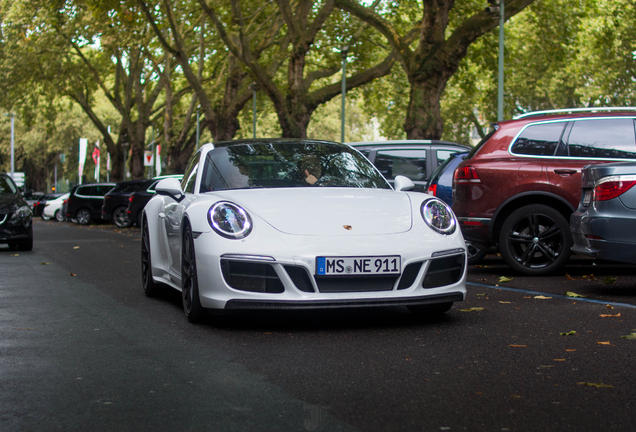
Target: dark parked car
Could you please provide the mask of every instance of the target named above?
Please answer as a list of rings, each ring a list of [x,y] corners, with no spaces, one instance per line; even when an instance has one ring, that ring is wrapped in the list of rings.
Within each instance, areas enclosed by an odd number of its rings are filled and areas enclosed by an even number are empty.
[[[574,244],[572,250],[576,253],[607,260],[630,263],[636,263],[636,188],[636,161],[585,166],[582,171],[582,187],[580,203],[576,212],[571,215],[570,224]]]
[[[76,221],[80,224],[85,225],[89,224],[92,220],[101,220],[103,199],[106,194],[115,186],[115,183],[97,183],[95,184],[87,184],[75,186],[71,191],[68,199],[66,211],[67,217]]]
[[[144,179],[142,180],[134,180],[118,182],[115,187],[104,196],[101,216],[104,221],[113,221],[118,227],[123,228],[130,226],[132,222],[128,217],[127,209],[130,195],[139,190],[146,190],[153,182],[153,180]]]
[[[427,183],[433,172],[451,155],[458,152],[464,152],[470,150],[469,146],[451,142],[430,140],[396,140],[392,141],[360,142],[347,143],[362,153],[375,165],[392,186],[394,178],[398,175],[406,176],[414,182],[415,186],[414,191],[425,192]]]
[[[494,129],[473,149],[455,171],[453,209],[459,220],[465,239],[481,248],[497,246],[507,264],[520,273],[531,275],[540,275],[555,271],[563,266],[570,256],[572,243],[569,224],[570,216],[578,206],[581,194],[581,169],[586,165],[636,158],[636,141],[635,130],[636,108],[591,108],[529,113],[494,125]]]
[[[8,244],[10,249],[26,251],[32,250],[33,246],[32,212],[31,208],[21,194],[19,189],[9,175],[2,173],[0,176],[0,244]]]
[[[50,194],[46,194],[39,198],[38,201],[33,204],[33,217],[41,216],[45,220],[49,220],[51,217],[46,216],[42,213],[47,201],[55,199],[62,195],[61,193],[52,193]]]
[[[131,194],[128,199],[128,205],[127,210],[128,218],[131,223],[135,223],[138,227],[141,227],[141,218],[143,209],[147,203],[156,193],[154,188],[159,181],[166,178],[176,178],[180,180],[184,176],[181,174],[177,175],[171,175],[161,176],[153,178],[151,184],[145,189],[141,189]]]

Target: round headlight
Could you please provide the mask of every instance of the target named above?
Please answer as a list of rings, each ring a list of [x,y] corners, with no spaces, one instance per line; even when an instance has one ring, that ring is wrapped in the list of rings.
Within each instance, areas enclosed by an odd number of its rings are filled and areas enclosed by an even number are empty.
[[[218,202],[211,207],[208,212],[208,220],[212,228],[219,234],[224,237],[234,239],[241,239],[246,237],[252,231],[252,222],[250,216],[242,207],[230,202]]]
[[[439,233],[448,235],[454,233],[457,225],[455,217],[449,206],[443,202],[437,199],[430,199],[422,203],[421,210],[422,216],[427,225]]]

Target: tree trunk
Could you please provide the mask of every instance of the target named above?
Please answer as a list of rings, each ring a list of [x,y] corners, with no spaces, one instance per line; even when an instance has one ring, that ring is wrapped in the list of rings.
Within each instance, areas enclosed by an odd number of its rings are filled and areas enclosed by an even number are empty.
[[[437,140],[441,139],[443,131],[443,123],[440,102],[447,80],[447,78],[440,76],[433,76],[425,80],[413,79],[411,80],[410,98],[404,126],[408,139],[426,139]]]

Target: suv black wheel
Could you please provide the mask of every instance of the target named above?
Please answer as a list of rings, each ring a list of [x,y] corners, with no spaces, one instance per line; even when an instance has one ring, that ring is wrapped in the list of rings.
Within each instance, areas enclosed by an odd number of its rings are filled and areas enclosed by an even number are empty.
[[[536,204],[522,207],[510,214],[503,224],[499,240],[499,248],[502,255],[510,267],[519,272],[528,275],[543,275],[557,270],[563,266],[569,258],[572,241],[567,220],[559,211],[546,205]]]
[[[487,248],[480,248],[476,246],[472,243],[466,240],[467,253],[467,257],[468,265],[473,265],[477,264],[482,261],[487,254]]]
[[[76,212],[75,218],[79,224],[83,225],[87,225],[91,223],[92,217],[91,212],[87,209],[81,209]]]
[[[124,206],[120,206],[115,209],[112,214],[112,219],[118,228],[126,228],[130,226],[130,223],[127,212],[127,208]]]

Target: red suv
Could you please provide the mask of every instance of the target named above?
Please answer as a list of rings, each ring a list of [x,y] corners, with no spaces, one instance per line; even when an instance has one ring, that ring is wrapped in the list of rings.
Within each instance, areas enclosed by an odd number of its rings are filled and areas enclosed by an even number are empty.
[[[493,124],[494,128],[469,154],[454,172],[454,209],[466,240],[485,248],[497,246],[505,260],[514,269],[527,275],[542,275],[556,270],[563,266],[569,257],[572,244],[569,226],[570,214],[577,208],[581,195],[581,168],[586,165],[631,159],[636,159],[636,137],[635,130],[636,108],[595,108],[546,111],[525,114],[514,119]]]

